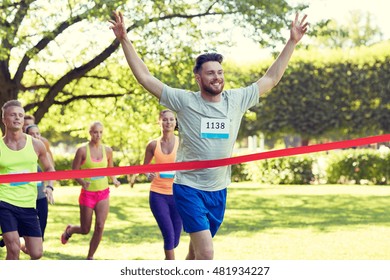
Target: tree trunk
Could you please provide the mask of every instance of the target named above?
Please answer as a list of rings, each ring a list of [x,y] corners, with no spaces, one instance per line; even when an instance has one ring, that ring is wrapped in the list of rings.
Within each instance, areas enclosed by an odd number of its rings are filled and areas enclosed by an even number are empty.
[[[10,100],[17,99],[18,97],[18,90],[17,86],[14,82],[9,80],[5,81],[4,79],[0,78],[0,108],[2,108],[5,103]],[[1,120],[0,125],[1,131],[4,136],[5,130],[5,128],[3,123]]]

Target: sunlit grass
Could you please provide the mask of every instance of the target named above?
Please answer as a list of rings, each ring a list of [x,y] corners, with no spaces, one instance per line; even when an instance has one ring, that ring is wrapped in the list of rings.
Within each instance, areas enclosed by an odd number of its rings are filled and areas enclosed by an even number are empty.
[[[388,209],[390,204],[390,186],[266,186],[249,183],[237,183],[229,187],[227,209],[223,225],[214,239],[215,259],[250,260],[260,259],[265,260],[367,260],[390,259],[390,213]],[[97,260],[160,260],[164,258],[162,240],[159,229],[149,209],[148,198],[149,185],[145,184],[137,184],[134,188],[124,185],[117,189],[111,187],[111,209],[106,225],[104,237],[95,256]],[[79,224],[78,195],[80,187],[57,187],[55,191],[56,204],[51,206],[44,245],[44,260],[81,260],[86,258],[91,233],[85,236],[75,234],[65,246],[60,243],[60,236],[68,223]],[[187,252],[189,237],[183,232],[180,244],[176,251],[177,259],[184,259]],[[5,251],[3,247],[0,251],[0,258],[4,259]],[[22,252],[21,259],[28,259]]]

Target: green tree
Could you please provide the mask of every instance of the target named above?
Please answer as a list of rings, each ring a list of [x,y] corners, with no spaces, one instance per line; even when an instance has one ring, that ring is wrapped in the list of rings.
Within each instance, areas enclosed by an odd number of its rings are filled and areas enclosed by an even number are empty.
[[[3,0],[0,5],[0,107],[9,99],[23,99],[26,111],[31,112],[39,123],[53,105],[68,106],[77,100],[98,99],[111,97],[118,98],[130,93],[126,91],[117,92],[112,84],[117,82],[113,75],[105,76],[101,73],[110,73],[108,58],[115,62],[115,52],[120,45],[108,29],[108,19],[114,9],[122,10],[129,23],[128,31],[142,57],[147,61],[151,61],[161,67],[176,67],[170,54],[174,53],[178,61],[193,59],[193,54],[208,49],[212,49],[220,43],[226,42],[226,39],[216,40],[216,36],[226,31],[228,27],[221,22],[231,22],[237,26],[245,27],[253,39],[264,45],[271,45],[282,39],[279,32],[289,21],[287,16],[293,9],[285,0],[234,0],[213,1],[205,0],[197,1],[161,0],[149,1],[71,0],[67,1],[49,0]],[[121,53],[120,61],[124,61]],[[181,48],[181,52],[174,51]]]
[[[341,24],[333,20],[328,20],[323,24],[318,26],[315,31],[316,35],[313,45],[317,47],[333,48],[340,48],[345,49],[362,46],[368,46],[381,41],[383,35],[379,26],[376,25],[372,14],[368,12],[365,13],[359,10],[351,11],[347,18],[345,24]]]
[[[330,138],[339,140],[351,137],[360,137],[390,132],[390,58],[388,50],[390,42],[383,42],[372,46],[355,48],[348,52],[340,49],[323,51],[314,50],[304,51],[298,51],[290,63],[281,83],[270,92],[260,99],[259,105],[254,108],[243,121],[240,132],[241,137],[262,133],[269,137],[280,137],[288,135],[298,135],[305,140],[320,140],[324,138]],[[261,73],[265,71],[264,67],[254,67],[252,73]],[[236,79],[245,79],[235,72]]]

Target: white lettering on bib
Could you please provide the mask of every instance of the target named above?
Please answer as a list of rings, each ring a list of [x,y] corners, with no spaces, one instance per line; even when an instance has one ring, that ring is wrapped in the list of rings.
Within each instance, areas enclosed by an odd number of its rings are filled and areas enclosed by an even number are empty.
[[[201,138],[222,139],[228,139],[229,137],[230,125],[229,119],[218,119],[206,118],[202,118],[201,121]]]

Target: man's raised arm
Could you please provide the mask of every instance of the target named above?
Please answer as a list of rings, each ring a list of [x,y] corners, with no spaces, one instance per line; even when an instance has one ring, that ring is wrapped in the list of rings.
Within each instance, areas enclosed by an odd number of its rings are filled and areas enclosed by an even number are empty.
[[[113,12],[115,19],[108,21],[112,24],[110,27],[121,44],[123,50],[127,61],[134,75],[139,83],[147,90],[159,99],[160,99],[162,93],[163,87],[163,83],[152,75],[146,65],[138,55],[134,47],[128,38],[126,30],[123,19],[123,16],[121,12]]]
[[[292,23],[290,33],[290,37],[288,41],[282,51],[274,62],[267,71],[264,76],[260,78],[257,82],[259,89],[259,95],[260,95],[270,90],[278,84],[282,77],[287,67],[288,63],[297,44],[301,39],[307,30],[308,24],[305,20],[307,16],[305,14],[300,22],[297,13],[295,19]]]

